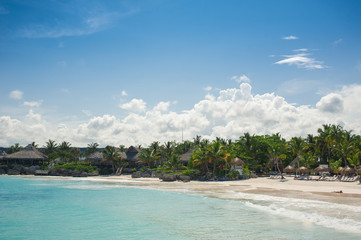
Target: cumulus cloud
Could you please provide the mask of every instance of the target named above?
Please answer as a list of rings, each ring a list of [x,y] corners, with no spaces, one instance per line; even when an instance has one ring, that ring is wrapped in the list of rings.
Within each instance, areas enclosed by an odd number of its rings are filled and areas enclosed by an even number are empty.
[[[158,103],[153,109],[155,111],[161,111],[163,112],[168,111],[169,105],[170,107],[170,102],[162,102],[162,101]]]
[[[30,109],[28,115],[27,113],[26,117],[31,120],[40,121],[41,119],[41,115],[37,113],[34,113],[32,109]]]
[[[243,82],[248,83],[252,82],[251,81],[249,77],[243,74],[244,75],[242,75],[238,77],[239,76],[234,76],[230,79],[234,80],[239,83]]]
[[[144,100],[140,99],[133,98],[130,102],[122,104],[119,107],[122,109],[137,112],[143,112],[146,108],[146,104]]]
[[[127,96],[128,95],[127,92],[123,90],[121,93],[121,96]]]
[[[18,100],[22,99],[23,95],[23,92],[18,90],[13,90],[15,91],[10,92],[9,97],[12,99]]]
[[[32,101],[30,102],[26,101],[24,102],[24,106],[35,107],[39,107],[42,103],[44,101],[40,100],[38,101]]]
[[[305,52],[306,49],[302,49],[301,53],[294,54],[290,55],[283,55],[284,59],[276,62],[274,63],[279,65],[286,64],[291,66],[293,65],[297,66],[299,68],[303,68],[309,70],[326,68],[327,66],[323,64],[323,62],[315,60],[315,59],[310,57],[309,58],[310,54]]]
[[[316,105],[316,106],[320,111],[325,112],[335,113],[339,113],[343,111],[343,99],[341,95],[335,93],[331,93],[327,95],[321,98],[321,99]]]
[[[256,94],[252,93],[252,86],[248,83],[241,83],[239,87],[220,90],[216,95],[207,94],[201,101],[196,103],[192,108],[178,112],[169,111],[169,102],[160,102],[153,109],[145,110],[146,103],[140,99],[134,99],[124,105],[125,109],[137,109],[142,111],[133,111],[121,118],[111,115],[96,116],[79,124],[71,123],[65,123],[58,125],[48,124],[30,110],[27,119],[16,119],[6,116],[0,116],[0,135],[5,137],[0,139],[0,144],[7,145],[22,141],[33,141],[30,136],[35,136],[39,138],[38,143],[45,143],[49,138],[69,141],[75,146],[84,146],[91,142],[97,142],[104,146],[109,144],[116,145],[123,144],[127,146],[137,144],[146,145],[154,141],[164,142],[170,140],[181,141],[182,131],[185,139],[191,139],[197,135],[212,139],[219,137],[237,139],[246,132],[253,134],[266,134],[281,133],[282,137],[289,138],[295,136],[305,136],[309,133],[316,133],[318,128],[325,123],[337,124],[343,122],[345,129],[352,129],[359,133],[361,129],[361,101],[359,97],[361,93],[361,85],[350,85],[326,95],[321,98],[315,107],[309,106],[296,106],[287,102],[283,97],[274,93]]]
[[[298,38],[298,37],[291,35],[289,36],[283,37],[284,40],[297,40]]]

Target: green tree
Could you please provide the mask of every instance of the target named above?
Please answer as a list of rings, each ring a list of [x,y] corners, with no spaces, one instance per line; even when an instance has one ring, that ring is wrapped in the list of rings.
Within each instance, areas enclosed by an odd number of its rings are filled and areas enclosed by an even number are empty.
[[[15,143],[15,144],[11,146],[9,150],[8,149],[7,154],[11,154],[19,151],[23,148],[18,144],[20,143]]]
[[[118,162],[121,161],[121,156],[114,146],[108,146],[110,145],[106,146],[103,153],[104,153],[104,161],[108,161],[111,162],[112,166],[113,174],[117,173],[115,168]]]
[[[47,155],[51,154],[57,151],[57,147],[58,147],[57,143],[53,140],[49,139],[46,143],[45,147],[44,148],[44,153]]]
[[[145,164],[147,164],[150,169],[154,164],[155,164],[156,160],[160,158],[160,155],[157,153],[156,153],[154,148],[145,148],[147,149],[143,149],[143,150],[139,155],[140,161]]]
[[[182,168],[182,164],[180,160],[180,157],[178,155],[174,154],[173,153],[169,159],[166,164],[167,164],[168,167],[173,169],[174,170],[180,169]]]
[[[99,144],[95,142],[96,143],[91,143],[87,145],[86,155],[89,156],[94,153],[98,151]]]

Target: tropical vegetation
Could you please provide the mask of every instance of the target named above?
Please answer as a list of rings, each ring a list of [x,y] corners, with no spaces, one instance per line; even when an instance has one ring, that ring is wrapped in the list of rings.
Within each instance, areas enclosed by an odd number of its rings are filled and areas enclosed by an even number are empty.
[[[315,168],[321,164],[326,164],[335,171],[340,167],[348,166],[356,170],[360,164],[361,154],[361,136],[343,128],[339,125],[323,124],[315,136],[310,134],[305,137],[294,137],[288,140],[284,139],[280,134],[264,135],[253,135],[249,133],[245,133],[236,140],[217,138],[213,141],[197,136],[191,141],[187,140],[182,142],[169,141],[162,144],[158,141],[151,143],[148,148],[139,146],[141,150],[138,169],[155,169],[162,171],[182,172],[186,175],[192,174],[217,176],[221,177],[230,176],[231,160],[237,157],[243,160],[245,172],[253,172],[259,174],[265,174],[271,171],[282,172],[285,167],[291,164],[298,168],[303,166],[309,168]],[[41,150],[48,156],[48,160],[53,163],[71,163],[78,164],[79,159],[85,158],[97,151],[102,151],[104,157],[103,162],[111,163],[113,173],[119,174],[128,164],[122,157],[121,153],[127,149],[123,144],[118,147],[110,146],[100,149],[98,143],[90,143],[84,152],[65,141],[60,143],[49,139]],[[182,162],[181,155],[193,150],[190,159],[186,165]],[[21,150],[20,144],[16,144],[10,147],[8,154]],[[235,177],[236,173],[231,176]]]

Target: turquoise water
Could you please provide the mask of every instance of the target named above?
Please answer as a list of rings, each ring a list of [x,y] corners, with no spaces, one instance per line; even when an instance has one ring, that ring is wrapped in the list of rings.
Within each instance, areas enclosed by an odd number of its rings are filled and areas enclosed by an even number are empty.
[[[50,180],[46,178],[27,178],[8,176],[0,176],[0,239],[360,239],[360,234],[356,231],[339,230],[314,224],[266,211],[262,208],[268,208],[272,209],[272,205],[266,205],[258,200],[225,200],[184,194],[131,187],[118,183],[114,184],[76,180]]]

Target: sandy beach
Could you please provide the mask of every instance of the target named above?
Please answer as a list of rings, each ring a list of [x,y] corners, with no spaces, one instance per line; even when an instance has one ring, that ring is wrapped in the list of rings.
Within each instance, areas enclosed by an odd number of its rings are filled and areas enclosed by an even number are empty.
[[[337,203],[341,203],[351,205],[357,205],[361,198],[361,184],[358,182],[320,181],[308,180],[296,180],[292,177],[288,176],[284,179],[271,179],[267,177],[262,177],[236,181],[212,181],[204,182],[200,181],[180,182],[164,182],[156,178],[132,178],[128,175],[120,176],[108,176],[80,178],[66,177],[45,177],[56,180],[62,179],[67,180],[80,180],[111,184],[113,185],[118,183],[124,186],[141,188],[176,192],[199,195],[224,199],[237,199],[237,193],[243,193],[267,195],[271,196],[315,200],[319,200]],[[341,190],[343,193],[336,193]]]

